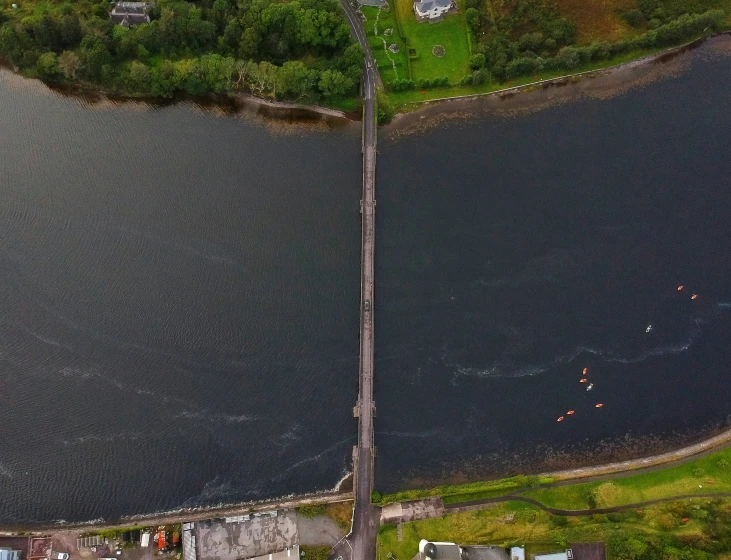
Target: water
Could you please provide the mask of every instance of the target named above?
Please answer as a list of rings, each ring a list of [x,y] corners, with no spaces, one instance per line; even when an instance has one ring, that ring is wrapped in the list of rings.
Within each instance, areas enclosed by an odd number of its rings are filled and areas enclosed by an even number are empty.
[[[731,388],[728,383],[731,324],[731,162],[728,139],[731,128],[731,60],[707,46],[693,54],[691,67],[678,77],[663,80],[606,100],[581,98],[526,115],[485,114],[469,122],[452,121],[412,137],[380,138],[377,257],[376,400],[378,407],[376,488],[383,490],[566,467],[640,455],[696,438],[731,420]],[[593,391],[580,381],[585,366]]]
[[[0,521],[87,520],[331,489],[348,470],[357,427],[350,414],[357,390],[361,164],[359,126],[320,120],[295,127],[262,118],[251,107],[242,115],[185,103],[164,108],[64,98],[8,73],[0,73],[0,503]],[[607,99],[579,99],[519,117],[491,111],[398,140],[379,133],[376,323],[377,486],[379,490],[583,464],[644,453],[693,439],[729,423],[731,389],[726,381],[731,352],[730,153],[731,62],[703,46],[686,72]],[[585,366],[594,389],[578,382]]]
[[[55,94],[3,71],[0,75],[0,486],[0,521],[86,520],[331,489],[350,468],[351,448],[357,436],[351,410],[357,394],[360,235],[358,203],[361,183],[359,124],[332,126],[323,121],[292,128],[273,121],[203,110],[189,103],[159,109],[142,104],[96,105]]]

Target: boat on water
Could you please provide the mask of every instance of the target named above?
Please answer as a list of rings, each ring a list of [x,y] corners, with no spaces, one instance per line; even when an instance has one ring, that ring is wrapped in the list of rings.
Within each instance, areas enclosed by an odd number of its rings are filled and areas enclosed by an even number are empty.
[[[650,323],[647,327],[645,332],[648,333],[652,330],[653,327]]]
[[[591,383],[587,386],[586,390],[589,391],[593,389],[593,383]]]

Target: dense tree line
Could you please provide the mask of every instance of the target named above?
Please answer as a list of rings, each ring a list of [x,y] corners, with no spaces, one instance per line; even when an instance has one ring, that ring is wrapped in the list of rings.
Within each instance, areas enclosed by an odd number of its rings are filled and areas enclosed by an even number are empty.
[[[191,93],[248,91],[257,95],[295,99],[335,98],[354,94],[360,77],[363,54],[359,46],[351,40],[349,27],[336,0],[293,0],[289,2],[270,0],[203,0],[194,3],[181,0],[156,0],[150,14],[152,22],[128,29],[110,22],[111,3],[105,0],[34,4],[34,0],[17,0],[19,7],[14,9],[0,1],[0,50],[0,55],[27,73],[49,80],[79,81],[96,84],[108,90],[168,97],[179,91]]]
[[[718,0],[638,0],[637,8],[629,10],[622,15],[629,24],[646,31],[635,38],[612,43],[598,41],[586,46],[576,47],[576,25],[561,15],[554,3],[538,0],[501,1],[502,10],[497,10],[490,0],[466,0],[466,18],[473,48],[471,60],[472,73],[464,77],[462,84],[477,85],[491,78],[501,82],[523,75],[529,75],[542,70],[561,70],[570,71],[583,64],[609,59],[615,55],[633,50],[676,44],[708,28],[722,29],[726,14],[720,9],[713,9],[719,4]]]

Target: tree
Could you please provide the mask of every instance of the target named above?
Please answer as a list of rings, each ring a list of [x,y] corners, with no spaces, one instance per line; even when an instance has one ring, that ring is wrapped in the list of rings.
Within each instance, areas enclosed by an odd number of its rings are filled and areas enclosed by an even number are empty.
[[[82,32],[80,22],[78,16],[75,14],[67,14],[60,19],[59,28],[62,44],[64,49],[74,48],[78,46],[82,38]]]
[[[129,66],[128,85],[135,93],[146,93],[150,91],[151,85],[151,72],[148,66],[143,63],[136,61],[132,61]]]
[[[312,93],[317,82],[317,75],[316,71],[308,69],[302,61],[288,61],[284,63],[279,72],[280,84],[280,93],[284,96],[299,99],[307,95]]]
[[[156,96],[166,97],[167,98],[172,97],[174,93],[180,84],[177,82],[176,77],[174,64],[169,60],[164,60],[161,64],[153,69],[151,79],[151,93]]]
[[[54,50],[61,50],[64,46],[60,29],[55,19],[49,15],[45,15],[33,26],[33,35],[35,40],[38,45],[44,48]]]
[[[474,33],[476,33],[480,26],[480,15],[476,8],[468,8],[465,13],[466,21],[468,28]]]
[[[340,97],[352,89],[354,85],[353,81],[340,72],[335,70],[326,70],[321,73],[319,83],[319,87],[324,96],[329,98]]]
[[[64,76],[68,79],[75,79],[77,71],[81,65],[81,61],[78,55],[71,51],[65,51],[58,57],[58,64]]]
[[[109,64],[112,59],[111,55],[103,40],[98,35],[86,35],[81,43],[81,56],[82,64],[81,69],[88,78],[97,81],[101,79],[104,65]]]
[[[484,54],[475,54],[470,57],[470,63],[472,70],[476,70],[480,69],[484,67],[486,62],[486,58]]]
[[[36,66],[39,76],[46,79],[54,79],[58,77],[61,72],[58,61],[58,56],[52,52],[48,52],[41,55],[38,59]]]

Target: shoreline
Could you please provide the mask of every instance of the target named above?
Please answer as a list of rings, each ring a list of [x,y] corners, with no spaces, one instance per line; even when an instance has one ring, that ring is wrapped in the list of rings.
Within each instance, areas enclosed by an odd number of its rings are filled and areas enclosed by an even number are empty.
[[[318,494],[306,494],[275,499],[254,501],[214,506],[204,506],[125,516],[116,521],[107,521],[100,519],[76,522],[67,522],[63,521],[35,523],[0,523],[0,536],[16,536],[20,534],[40,535],[53,531],[88,530],[89,532],[145,525],[163,525],[179,523],[183,521],[196,521],[209,519],[214,517],[238,515],[255,511],[267,511],[275,509],[293,509],[305,505],[320,505],[353,501],[353,491],[339,492],[335,491]]]
[[[247,104],[284,112],[299,112],[295,117],[306,120],[308,114],[354,121],[361,119],[361,110],[349,112],[319,105],[307,104],[258,97],[246,92],[234,92],[222,94],[207,93],[200,96],[195,96],[179,93],[170,98],[128,95],[112,92],[83,83],[47,82],[41,79],[25,76],[13,65],[0,58],[0,69],[5,69],[17,76],[30,81],[36,81],[55,93],[66,96],[78,97],[93,101],[106,100],[114,102],[137,102],[148,103],[155,106],[166,106],[188,101],[193,101],[204,106],[208,105],[222,107],[234,105],[237,110],[243,110]],[[560,86],[571,82],[575,83],[586,77],[594,77],[666,61],[700,46],[709,40],[724,36],[731,36],[731,28],[713,34],[700,37],[677,46],[667,48],[655,53],[607,67],[566,74],[557,77],[538,80],[515,86],[510,86],[488,92],[463,94],[406,103],[414,107],[412,111],[401,111],[395,114],[390,123],[381,126],[392,127],[410,115],[420,113],[429,108],[460,102],[467,102],[493,98],[506,98],[519,93],[529,92],[538,87]],[[291,118],[292,115],[268,114],[273,118]]]
[[[52,92],[65,97],[71,97],[83,99],[93,103],[104,101],[123,103],[145,103],[157,107],[164,107],[191,101],[200,105],[234,109],[240,112],[244,111],[247,105],[272,109],[276,112],[266,115],[272,118],[289,119],[291,114],[276,115],[277,110],[283,113],[297,112],[296,117],[307,121],[308,114],[351,121],[360,119],[360,111],[349,112],[318,105],[305,104],[258,97],[244,92],[234,92],[222,94],[207,93],[199,96],[194,96],[180,92],[169,98],[142,95],[138,96],[113,92],[85,83],[48,82],[36,77],[26,76],[15,66],[0,58],[0,70],[5,70],[18,77],[31,82],[36,82]]]
[[[540,88],[545,89],[579,83],[586,78],[592,79],[604,76],[610,76],[619,72],[661,64],[668,62],[683,54],[694,50],[709,41],[725,37],[731,37],[731,28],[713,34],[700,37],[677,46],[667,48],[652,54],[642,56],[638,58],[601,68],[566,74],[557,77],[542,79],[519,85],[506,87],[492,91],[451,96],[412,102],[405,104],[413,106],[413,110],[396,112],[391,122],[383,127],[395,128],[412,116],[417,115],[421,118],[420,114],[429,109],[443,108],[451,104],[483,101],[493,99],[509,99],[520,93],[530,93]]]

